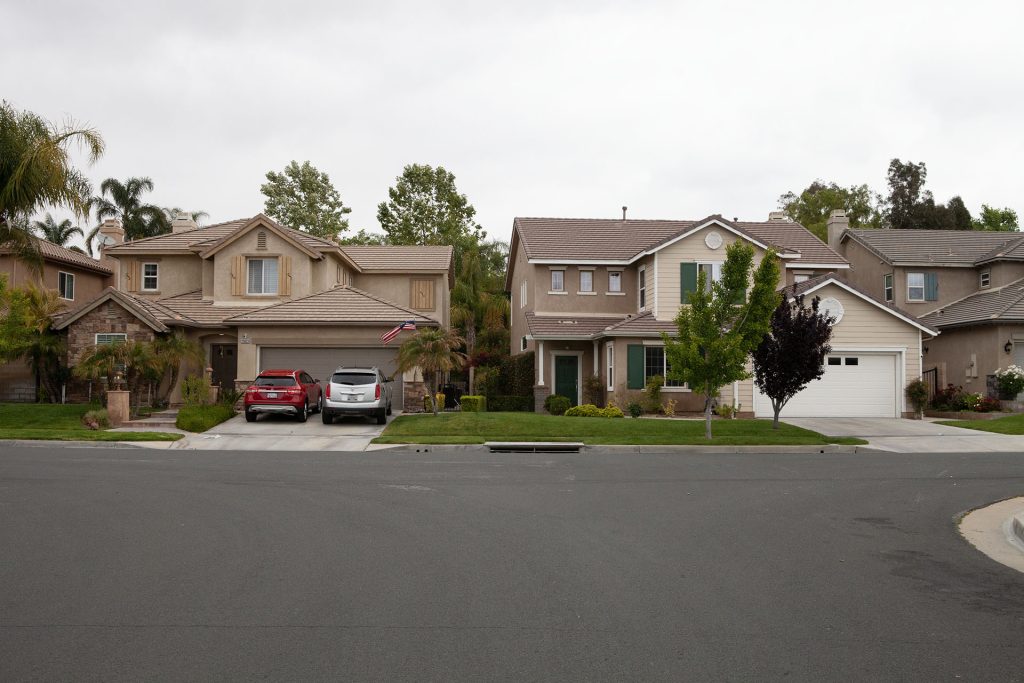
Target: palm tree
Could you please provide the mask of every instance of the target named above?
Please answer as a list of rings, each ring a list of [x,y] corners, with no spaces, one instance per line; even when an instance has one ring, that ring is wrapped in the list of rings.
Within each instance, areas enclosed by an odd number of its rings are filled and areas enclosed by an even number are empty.
[[[438,406],[435,398],[439,385],[441,373],[446,373],[461,368],[465,362],[466,355],[458,351],[466,341],[454,331],[437,328],[425,328],[402,344],[398,353],[398,371],[404,372],[417,367],[421,369],[425,381],[430,389],[434,414],[438,414]]]
[[[161,375],[163,367],[153,344],[148,342],[128,341],[129,342],[98,345],[81,359],[74,369],[74,375],[83,379],[93,379],[106,378],[108,387],[113,386],[117,372],[122,370],[127,389],[135,399],[132,410],[136,415],[141,404],[141,389],[145,381],[156,381]]]
[[[170,222],[160,207],[142,202],[142,194],[153,191],[154,185],[149,177],[132,177],[123,183],[111,177],[101,182],[101,194],[92,199],[92,206],[100,223],[107,219],[119,219],[124,230],[126,240],[133,240],[165,234],[171,230]],[[92,253],[92,242],[99,231],[99,225],[86,236],[86,245]]]
[[[462,269],[453,289],[451,297],[451,314],[452,322],[464,331],[466,351],[469,358],[473,359],[476,351],[479,332],[484,331],[486,336],[493,337],[495,333],[507,329],[506,321],[509,314],[509,302],[501,290],[501,285],[494,282],[484,272],[479,251],[474,249],[466,252],[463,257]],[[475,368],[471,361],[469,365],[469,394],[475,394]]]
[[[62,336],[52,330],[53,317],[65,309],[65,304],[56,290],[38,287],[31,282],[23,287],[9,290],[4,298],[5,310],[5,327],[8,322],[20,329],[6,341],[4,356],[8,359],[25,359],[35,375],[37,397],[46,396],[50,402],[56,402],[60,398],[61,386],[67,375],[63,362],[65,346]]]
[[[66,246],[68,241],[76,234],[84,237],[84,233],[80,227],[73,225],[71,219],[65,219],[58,224],[49,212],[47,212],[43,221],[32,221],[33,228],[46,240],[60,246]]]
[[[202,346],[194,341],[187,340],[183,335],[175,333],[154,339],[153,345],[156,356],[161,366],[159,370],[160,377],[167,380],[165,387],[159,398],[160,404],[167,404],[171,393],[177,384],[183,362],[190,361],[200,365],[205,358]]]
[[[193,211],[189,211],[183,210],[177,207],[163,207],[162,210],[168,221],[172,221],[179,217],[187,217],[198,224],[203,220],[209,218],[209,214],[203,210]]]
[[[71,165],[68,152],[73,142],[86,149],[89,163],[95,162],[103,153],[104,143],[98,132],[91,128],[77,127],[73,120],[57,127],[29,111],[19,111],[3,100],[0,104],[0,246],[8,247],[40,268],[42,263],[36,242],[32,239],[27,218],[45,206],[60,206],[69,208],[83,216],[92,189],[84,176]]]

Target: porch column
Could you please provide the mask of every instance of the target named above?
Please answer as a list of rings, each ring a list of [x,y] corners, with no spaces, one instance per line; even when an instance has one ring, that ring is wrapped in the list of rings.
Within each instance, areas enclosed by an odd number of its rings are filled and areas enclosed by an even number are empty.
[[[544,341],[537,341],[537,348],[538,370],[538,386],[544,386]]]
[[[594,340],[593,343],[593,376],[599,376],[599,371],[600,367],[599,360],[599,345],[598,341]]]

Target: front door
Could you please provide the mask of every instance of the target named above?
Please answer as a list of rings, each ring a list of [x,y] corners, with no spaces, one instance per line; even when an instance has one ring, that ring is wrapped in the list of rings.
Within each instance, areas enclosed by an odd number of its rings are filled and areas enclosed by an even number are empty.
[[[211,344],[211,352],[212,384],[227,389],[234,390],[234,384],[237,374],[237,344]]]
[[[569,398],[573,406],[578,404],[579,385],[578,380],[579,373],[578,368],[579,358],[574,356],[555,355],[555,393]]]

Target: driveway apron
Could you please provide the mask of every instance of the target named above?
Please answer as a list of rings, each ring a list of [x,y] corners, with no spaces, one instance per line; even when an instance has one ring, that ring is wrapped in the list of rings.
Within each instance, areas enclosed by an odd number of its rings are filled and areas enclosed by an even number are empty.
[[[783,411],[782,420],[793,425],[834,437],[855,437],[867,440],[871,448],[884,451],[914,453],[941,452],[1024,452],[1024,436],[1005,435],[941,425],[929,419],[917,420],[882,418],[786,418]]]
[[[277,451],[365,451],[372,440],[381,434],[385,426],[361,417],[342,418],[329,425],[323,423],[319,415],[311,415],[307,422],[301,423],[292,418],[274,415],[260,416],[255,423],[245,422],[244,415],[240,414],[202,434],[193,434],[176,443],[174,448],[204,450]]]

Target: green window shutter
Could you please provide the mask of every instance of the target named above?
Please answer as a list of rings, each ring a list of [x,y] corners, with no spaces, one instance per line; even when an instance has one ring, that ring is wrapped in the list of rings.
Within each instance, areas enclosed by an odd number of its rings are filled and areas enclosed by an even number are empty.
[[[698,265],[695,263],[687,263],[685,262],[680,264],[681,268],[681,280],[680,285],[681,303],[685,304],[689,302],[690,294],[696,291],[698,280]]]
[[[628,345],[627,350],[627,388],[632,390],[637,389],[643,389],[645,385],[644,378],[644,363],[645,357],[643,345]]]
[[[938,297],[938,279],[937,274],[929,272],[925,274],[925,301],[937,301]]]

